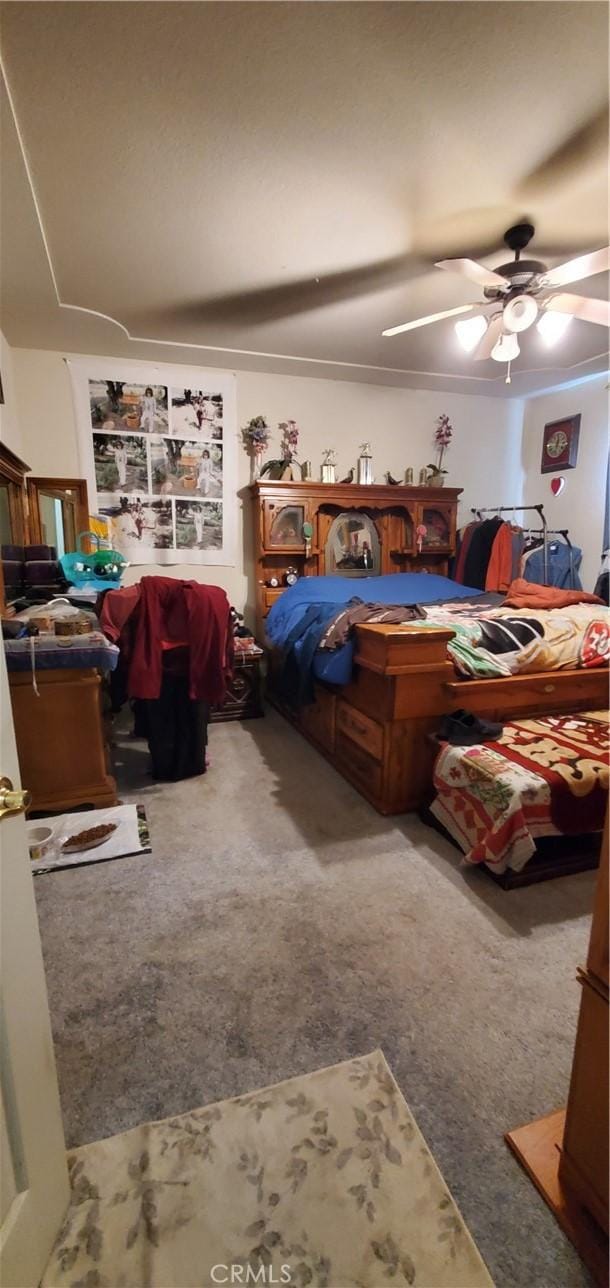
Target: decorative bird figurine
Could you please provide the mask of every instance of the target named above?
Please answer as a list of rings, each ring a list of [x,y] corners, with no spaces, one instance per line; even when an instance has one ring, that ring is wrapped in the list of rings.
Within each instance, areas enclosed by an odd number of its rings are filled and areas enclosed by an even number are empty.
[[[352,466],[348,472],[348,473],[344,478],[340,480],[340,483],[345,484],[352,484],[354,476],[354,470]]]
[[[393,477],[390,471],[385,472],[385,478],[388,485],[395,486],[399,484],[399,480]]]

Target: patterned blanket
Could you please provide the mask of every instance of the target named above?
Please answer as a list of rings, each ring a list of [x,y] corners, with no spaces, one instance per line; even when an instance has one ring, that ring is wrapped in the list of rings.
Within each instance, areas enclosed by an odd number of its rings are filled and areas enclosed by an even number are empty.
[[[464,851],[466,863],[487,863],[494,871],[521,870],[535,852],[535,836],[596,832],[602,829],[608,793],[609,711],[590,711],[572,715],[535,717],[508,723],[498,741],[469,747],[444,746],[440,752],[434,769],[434,783],[437,794],[431,811]]]
[[[448,651],[459,673],[471,677],[491,677],[572,668],[589,668],[607,663],[610,656],[610,610],[602,605],[581,603],[554,610],[502,608],[477,610],[474,605],[449,605],[424,607],[425,623],[417,622],[417,629],[423,625],[449,627],[456,633],[448,645]]]

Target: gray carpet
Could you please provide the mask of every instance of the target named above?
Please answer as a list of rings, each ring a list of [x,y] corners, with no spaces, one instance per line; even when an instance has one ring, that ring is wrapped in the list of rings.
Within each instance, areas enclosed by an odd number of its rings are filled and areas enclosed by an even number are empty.
[[[352,1057],[380,1045],[499,1287],[564,1288],[590,1283],[581,1263],[501,1139],[503,1132],[565,1102],[579,999],[574,970],[585,954],[595,875],[588,872],[505,894],[482,872],[461,872],[454,849],[412,816],[383,820],[276,713],[263,720],[211,727],[211,768],[205,777],[175,785],[151,786],[145,744],[121,740],[116,753],[124,798],[145,803],[154,854],[35,878],[67,1139],[72,1146]]]

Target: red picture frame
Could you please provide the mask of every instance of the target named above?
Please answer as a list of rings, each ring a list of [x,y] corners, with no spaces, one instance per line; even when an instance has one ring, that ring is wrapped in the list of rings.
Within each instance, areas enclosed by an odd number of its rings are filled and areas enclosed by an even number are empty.
[[[554,473],[576,467],[577,460],[581,413],[547,423],[544,428],[542,448],[541,473]]]

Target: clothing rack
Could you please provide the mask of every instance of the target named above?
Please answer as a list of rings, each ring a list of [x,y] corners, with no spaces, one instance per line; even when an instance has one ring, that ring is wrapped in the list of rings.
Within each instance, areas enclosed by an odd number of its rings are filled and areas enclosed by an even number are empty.
[[[530,511],[538,512],[542,526],[541,530],[543,542],[543,572],[545,586],[548,580],[548,562],[547,545],[548,527],[543,504],[525,505],[517,504],[512,506],[504,506],[481,508],[471,507],[471,513],[480,519],[484,514],[499,515],[503,513],[512,513]]]

